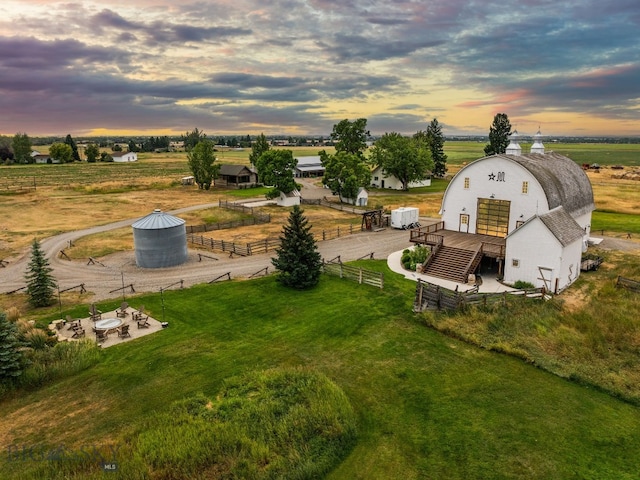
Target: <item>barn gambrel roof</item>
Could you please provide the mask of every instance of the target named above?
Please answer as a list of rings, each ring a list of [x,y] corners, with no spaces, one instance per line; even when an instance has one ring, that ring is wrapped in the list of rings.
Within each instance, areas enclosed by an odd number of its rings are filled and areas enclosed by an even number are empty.
[[[504,157],[517,163],[530,172],[539,182],[546,195],[550,211],[561,206],[573,217],[589,213],[595,209],[592,186],[588,178],[580,166],[572,160],[562,155],[552,152],[542,154],[530,154],[512,155],[500,154],[493,157]]]

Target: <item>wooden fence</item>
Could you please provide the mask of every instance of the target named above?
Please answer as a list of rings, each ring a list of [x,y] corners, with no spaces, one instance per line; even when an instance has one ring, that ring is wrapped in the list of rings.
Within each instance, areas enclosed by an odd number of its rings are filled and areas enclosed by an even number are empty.
[[[187,236],[187,241],[193,244],[202,246],[213,251],[228,252],[232,255],[235,254],[245,256],[266,253],[274,250],[280,246],[280,242],[279,238],[268,238],[246,243],[238,243],[210,238],[203,235],[198,235],[190,232]],[[322,230],[319,234],[312,231],[317,241],[324,241],[342,237],[356,233],[361,231],[361,228],[351,224],[347,227],[338,227],[332,230]]]
[[[244,205],[219,200],[219,207],[244,213],[249,215],[252,217],[246,219],[234,221],[200,225],[186,226],[186,230],[187,234],[192,234],[241,227],[262,224],[271,222],[271,215],[254,211],[254,207],[248,207]]]
[[[616,283],[616,287],[622,287],[627,289],[636,293],[640,293],[640,281],[638,281],[618,276]]]
[[[381,289],[384,287],[384,275],[380,272],[376,272],[357,267],[346,265],[339,261],[337,262],[330,261],[332,262],[323,262],[323,272],[330,275],[338,276],[349,280],[356,281],[360,284],[365,284],[375,286]]]
[[[544,288],[539,288],[497,293],[478,293],[478,286],[464,292],[450,290],[440,286],[419,280],[416,286],[416,294],[414,302],[414,312],[420,312],[428,310],[455,310],[464,308],[470,305],[480,305],[485,306],[498,303],[506,305],[508,296],[520,296],[524,299],[528,298],[541,299],[546,298],[547,293]]]

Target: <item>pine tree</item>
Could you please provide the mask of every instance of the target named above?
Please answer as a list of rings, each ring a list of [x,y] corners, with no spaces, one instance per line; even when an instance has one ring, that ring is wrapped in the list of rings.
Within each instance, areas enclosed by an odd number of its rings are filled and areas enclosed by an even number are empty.
[[[301,290],[313,287],[319,282],[322,264],[321,255],[317,250],[317,246],[314,238],[310,231],[311,227],[299,206],[295,205],[288,218],[288,224],[283,227],[280,247],[276,250],[277,258],[272,258],[272,263],[279,272],[276,280],[284,286]]]
[[[22,368],[24,361],[24,355],[21,349],[21,344],[18,338],[17,326],[8,320],[5,313],[0,312],[0,383],[4,383],[16,380],[22,373]]]
[[[445,140],[442,133],[442,129],[436,118],[434,118],[429,125],[427,129],[427,136],[429,147],[434,165],[432,174],[436,177],[443,178],[447,170],[446,165],[447,156],[444,152],[444,146]]]
[[[489,137],[489,144],[485,146],[484,151],[486,156],[497,154],[504,154],[509,143],[509,137],[511,134],[511,125],[506,113],[499,113],[494,116],[493,122],[490,128]]]
[[[31,258],[25,278],[27,282],[27,290],[30,304],[35,307],[39,307],[48,306],[52,303],[56,286],[56,282],[51,273],[52,269],[42,250],[39,241],[35,239],[32,245]]]

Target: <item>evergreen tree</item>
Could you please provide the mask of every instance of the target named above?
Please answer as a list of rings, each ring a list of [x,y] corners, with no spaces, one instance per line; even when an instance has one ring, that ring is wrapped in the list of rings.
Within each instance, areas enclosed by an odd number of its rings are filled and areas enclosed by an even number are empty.
[[[21,349],[22,346],[18,338],[18,332],[16,324],[9,321],[6,317],[6,313],[0,312],[0,383],[6,383],[10,381],[15,381],[22,373],[22,368],[24,361],[24,355]]]
[[[56,282],[52,275],[52,269],[42,250],[38,240],[33,241],[31,253],[31,258],[25,278],[27,282],[27,293],[29,297],[29,303],[35,307],[42,307],[51,305],[54,295],[54,290],[56,287]]]
[[[436,177],[443,178],[447,170],[446,165],[447,156],[444,152],[444,146],[445,140],[442,133],[442,129],[436,118],[434,118],[429,125],[427,129],[427,140],[431,154],[431,157],[434,165],[432,173]]]
[[[67,134],[64,144],[68,144],[72,151],[72,157],[73,161],[77,161],[77,162],[81,161],[76,143],[72,138],[70,134]]]
[[[511,125],[506,113],[499,113],[494,116],[493,122],[490,128],[489,137],[489,144],[485,146],[484,151],[486,156],[497,154],[504,154],[509,143],[509,137],[511,134]]]
[[[272,263],[278,271],[277,281],[285,286],[301,290],[313,287],[319,282],[322,264],[321,255],[317,250],[317,246],[314,238],[310,231],[311,227],[299,206],[295,205],[288,218],[288,224],[283,227],[283,231],[280,237],[281,243],[280,247],[276,250],[277,258],[272,258]]]

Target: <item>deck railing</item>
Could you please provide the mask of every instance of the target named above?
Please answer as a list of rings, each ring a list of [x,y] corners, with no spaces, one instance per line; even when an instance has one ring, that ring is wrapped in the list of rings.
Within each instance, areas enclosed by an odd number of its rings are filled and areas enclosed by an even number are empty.
[[[501,244],[494,243],[488,242],[481,242],[481,253],[489,255],[494,255],[498,258],[505,258],[505,245]]]

